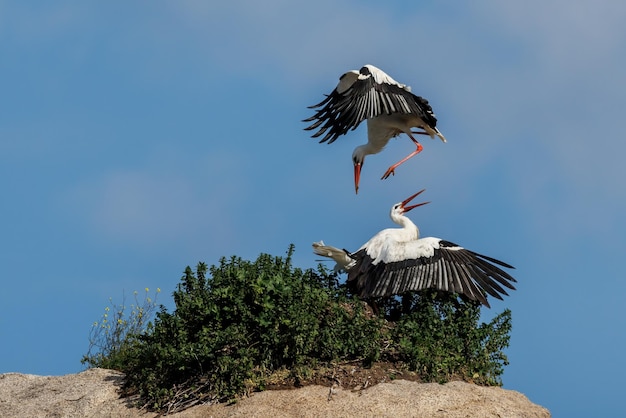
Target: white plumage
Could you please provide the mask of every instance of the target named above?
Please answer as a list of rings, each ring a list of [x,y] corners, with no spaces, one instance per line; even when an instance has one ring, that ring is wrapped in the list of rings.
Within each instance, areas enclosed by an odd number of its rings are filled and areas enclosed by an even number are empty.
[[[303,122],[314,122],[304,130],[319,129],[311,136],[315,138],[324,135],[320,141],[331,143],[349,131],[357,128],[362,121],[367,120],[368,132],[368,142],[355,148],[352,157],[354,168],[355,190],[358,194],[361,168],[367,155],[379,153],[384,148],[390,139],[402,133],[406,133],[416,146],[416,150],[401,160],[389,167],[382,177],[384,179],[395,173],[395,169],[401,164],[420,152],[423,148],[413,135],[418,134],[429,135],[432,139],[436,136],[446,143],[445,138],[436,127],[437,120],[427,100],[412,93],[409,86],[399,83],[380,69],[372,65],[365,65],[358,71],[352,70],[342,75],[337,86],[321,103],[308,107],[314,109],[319,108],[315,114]],[[412,131],[412,128],[419,128],[423,131]]]
[[[348,282],[362,298],[383,297],[430,288],[464,295],[489,307],[487,294],[502,300],[502,295],[508,295],[504,287],[515,290],[513,283],[517,281],[501,268],[513,268],[512,266],[496,259],[473,252],[448,241],[433,237],[419,238],[419,229],[404,213],[429,202],[408,206],[406,205],[424,190],[391,207],[390,218],[402,227],[385,229],[379,232],[354,253],[327,246],[322,241],[313,244],[313,249],[316,254],[334,259],[337,263],[335,271],[345,270],[348,274]]]

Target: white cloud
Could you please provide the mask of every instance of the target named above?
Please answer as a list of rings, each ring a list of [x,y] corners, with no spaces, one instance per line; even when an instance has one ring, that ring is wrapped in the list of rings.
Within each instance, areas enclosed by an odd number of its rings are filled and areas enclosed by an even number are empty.
[[[485,16],[494,16],[498,21],[498,31],[502,31],[524,41],[529,50],[538,55],[538,61],[544,63],[546,69],[553,68],[562,75],[560,65],[565,63],[577,65],[570,68],[569,74],[585,74],[585,69],[599,62],[611,63],[616,59],[621,61],[623,57],[614,53],[626,47],[623,23],[626,16],[626,4],[612,1],[597,2],[592,0],[560,1],[532,1],[523,3],[511,3],[493,2],[486,6],[482,3],[475,3],[476,8]]]
[[[230,231],[236,228],[232,207],[242,200],[238,192],[245,187],[238,175],[227,169],[234,160],[228,153],[182,157],[174,153],[160,152],[148,158],[147,163],[137,167],[111,169],[96,179],[84,179],[72,192],[68,199],[75,210],[101,238],[132,246],[140,245],[148,248],[154,246],[166,246],[173,242],[191,246],[196,245],[206,237],[209,245],[230,245],[229,239],[237,239]],[[228,183],[220,181],[228,171]]]
[[[525,51],[526,60],[520,64],[529,78],[523,79],[514,88],[514,101],[521,103],[527,112],[515,116],[504,106],[499,117],[509,118],[517,136],[526,138],[524,145],[531,149],[522,151],[514,166],[520,174],[518,184],[520,203],[534,208],[538,230],[553,229],[567,237],[581,233],[606,234],[620,224],[621,215],[626,209],[626,189],[622,185],[626,170],[622,162],[626,147],[626,127],[621,121],[620,109],[626,107],[626,82],[623,77],[623,69],[626,65],[626,32],[623,28],[626,5],[614,2],[575,1],[571,2],[543,2],[535,4],[498,3],[480,12],[499,21],[498,31],[503,32]]]

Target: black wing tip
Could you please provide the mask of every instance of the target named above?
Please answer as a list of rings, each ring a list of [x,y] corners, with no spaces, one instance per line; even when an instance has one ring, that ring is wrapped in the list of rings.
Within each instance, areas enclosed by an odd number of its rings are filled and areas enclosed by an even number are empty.
[[[487,308],[489,308],[490,310],[491,307],[488,301],[486,296],[482,295],[484,296],[481,298],[472,299],[476,301],[477,301]],[[502,299],[501,296],[500,299]],[[469,298],[471,299],[473,298]]]
[[[473,255],[476,257],[481,258],[485,260],[500,266],[503,267],[511,269],[515,269],[515,267],[507,263],[497,259],[469,250],[466,251],[468,251]]]

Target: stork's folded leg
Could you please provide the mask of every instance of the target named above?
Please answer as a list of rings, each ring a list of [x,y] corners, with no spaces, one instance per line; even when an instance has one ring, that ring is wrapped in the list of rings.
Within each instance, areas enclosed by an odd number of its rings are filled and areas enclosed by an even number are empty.
[[[389,167],[381,179],[386,179],[391,175],[395,175],[395,169],[400,165],[409,159],[416,155],[422,151],[423,147],[412,135],[408,135],[413,142],[414,142],[416,146],[416,150],[395,164]],[[413,132],[416,133],[422,133],[420,132]]]

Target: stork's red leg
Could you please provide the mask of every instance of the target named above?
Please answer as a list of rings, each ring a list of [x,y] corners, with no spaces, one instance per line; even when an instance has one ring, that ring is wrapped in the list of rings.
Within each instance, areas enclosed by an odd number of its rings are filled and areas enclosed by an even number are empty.
[[[389,167],[381,179],[386,179],[391,175],[395,175],[395,169],[400,165],[409,159],[416,155],[422,151],[423,147],[413,136],[407,133],[410,139],[414,142],[416,146],[416,150],[398,162],[393,165]],[[411,132],[417,134],[427,134],[424,132]]]

